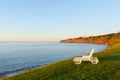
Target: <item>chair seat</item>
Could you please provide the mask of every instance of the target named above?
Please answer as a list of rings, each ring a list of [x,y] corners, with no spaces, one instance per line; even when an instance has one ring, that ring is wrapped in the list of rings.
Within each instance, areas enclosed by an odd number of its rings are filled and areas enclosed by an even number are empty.
[[[97,57],[93,57],[92,55],[94,51],[94,47],[89,55],[79,56],[74,58],[73,60],[75,64],[81,64],[82,61],[89,61],[93,64],[97,64],[99,60],[98,59]]]

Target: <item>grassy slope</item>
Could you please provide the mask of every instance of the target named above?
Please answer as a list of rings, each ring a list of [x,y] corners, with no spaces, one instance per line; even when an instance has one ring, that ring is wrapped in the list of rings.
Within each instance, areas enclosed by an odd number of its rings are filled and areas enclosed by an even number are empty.
[[[61,79],[66,80],[120,80],[120,43],[116,43],[118,44],[115,44],[110,47],[104,51],[100,52],[96,54],[94,54],[94,56],[98,56],[100,60],[100,62],[96,65],[94,65],[89,62],[81,62],[83,63],[79,65],[75,65],[72,60],[72,58],[67,60],[65,60],[51,64],[48,65],[41,68],[29,71],[24,72],[26,73],[21,74],[11,77],[4,78],[4,80],[63,80]]]

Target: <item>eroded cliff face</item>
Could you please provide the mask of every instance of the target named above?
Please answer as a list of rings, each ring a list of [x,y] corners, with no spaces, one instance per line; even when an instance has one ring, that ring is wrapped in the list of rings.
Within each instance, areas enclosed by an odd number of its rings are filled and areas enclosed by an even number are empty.
[[[111,33],[113,34],[109,34],[97,36],[83,37],[78,38],[74,38],[63,40],[59,41],[61,42],[64,43],[88,43],[101,44],[106,44],[111,45],[115,43],[120,42],[120,33]]]

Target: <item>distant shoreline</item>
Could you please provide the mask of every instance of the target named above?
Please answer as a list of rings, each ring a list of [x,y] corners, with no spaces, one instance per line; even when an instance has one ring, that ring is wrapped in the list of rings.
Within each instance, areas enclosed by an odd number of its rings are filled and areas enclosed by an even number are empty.
[[[111,33],[113,34],[109,34],[96,36],[85,37],[73,38],[62,40],[59,42],[64,43],[86,43],[99,44],[111,45],[120,41],[120,33]]]

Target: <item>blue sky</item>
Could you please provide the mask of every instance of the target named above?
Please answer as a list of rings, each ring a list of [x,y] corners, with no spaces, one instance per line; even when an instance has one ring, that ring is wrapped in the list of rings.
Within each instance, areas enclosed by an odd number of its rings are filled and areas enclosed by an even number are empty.
[[[65,39],[74,37],[99,35],[104,34],[116,32],[120,30],[120,0],[0,0],[0,41],[58,41],[62,39]]]

